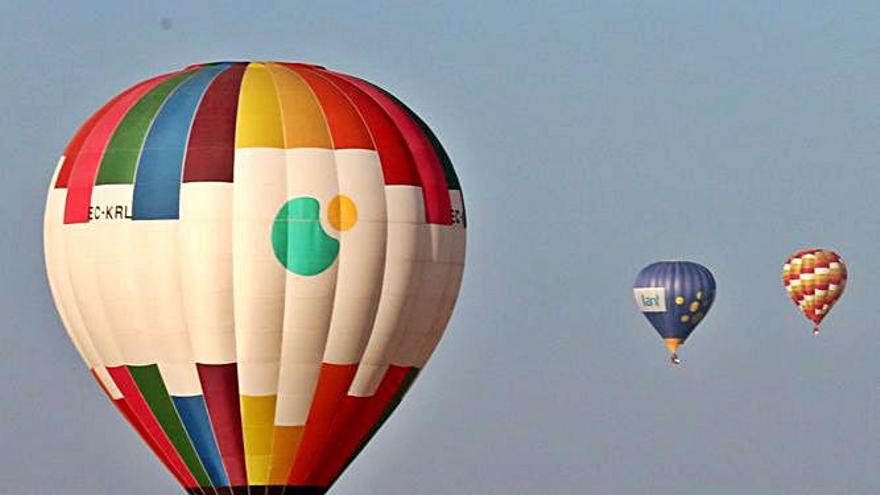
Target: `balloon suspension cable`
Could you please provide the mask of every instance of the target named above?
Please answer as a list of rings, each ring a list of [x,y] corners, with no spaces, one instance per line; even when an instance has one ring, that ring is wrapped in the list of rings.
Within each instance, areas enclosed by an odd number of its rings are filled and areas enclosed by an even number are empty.
[[[814,336],[818,336],[820,334],[820,330],[818,325],[813,327],[812,333]]]
[[[669,360],[671,365],[675,366],[679,366],[681,364],[681,360],[678,356],[677,353],[672,353]]]

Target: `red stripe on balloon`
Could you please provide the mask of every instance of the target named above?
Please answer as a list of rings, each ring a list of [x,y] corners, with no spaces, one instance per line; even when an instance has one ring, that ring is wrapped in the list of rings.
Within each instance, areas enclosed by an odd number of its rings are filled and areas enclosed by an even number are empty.
[[[327,486],[317,484],[315,474],[321,470],[322,452],[326,445],[338,406],[347,393],[357,369],[358,364],[340,365],[322,363],[321,370],[298,452],[288,480],[289,484],[304,486]]]
[[[238,103],[241,82],[246,66],[242,64],[236,64],[219,74],[210,85],[200,103],[191,128],[184,166],[183,182],[233,182],[233,175],[235,133]]]
[[[405,144],[404,138],[393,122],[383,111],[381,107],[366,94],[347,82],[331,76],[329,72],[302,69],[301,72],[308,72],[329,83],[338,91],[345,95],[357,110],[362,120],[366,125],[379,156],[386,185],[422,185],[414,159]]]
[[[184,486],[188,488],[199,487],[192,473],[188,469],[157,421],[134,381],[127,367],[123,366],[108,367],[107,370],[116,385],[122,393],[131,418],[135,419],[146,436],[154,440],[160,456],[164,458],[171,467],[171,471],[179,476]]]
[[[117,408],[127,421],[135,430],[142,440],[146,442],[152,452],[171,473],[174,478],[185,488],[195,488],[192,485],[188,486],[181,474],[175,470],[167,457],[163,454],[154,441],[150,438],[148,433],[139,422],[133,412],[124,399],[118,399],[112,401]]]
[[[320,486],[329,486],[338,476],[385,415],[406,380],[411,367],[389,366],[380,385],[372,397],[358,397],[346,395],[340,403],[332,424],[330,433],[326,438],[318,470],[311,480]]]
[[[98,384],[102,391],[106,394],[108,398],[120,412],[141,438],[162,463],[172,474],[183,487],[188,488],[181,475],[172,466],[168,459],[159,448],[157,443],[152,439],[141,423],[136,417],[124,398],[115,399],[92,367],[90,368],[90,372]]]
[[[83,140],[77,156],[72,162],[67,184],[68,192],[66,199],[64,219],[64,224],[77,223],[85,223],[89,221],[89,211],[91,196],[101,159],[108,143],[114,132],[132,106],[148,91],[174,74],[166,74],[139,84],[110,104],[106,110],[95,122],[88,134]]]
[[[402,135],[409,150],[415,161],[416,167],[425,196],[426,215],[428,223],[448,225],[452,224],[451,205],[448,187],[442,165],[434,147],[417,123],[410,118],[406,111],[384,93],[365,81],[346,75],[322,71],[322,74],[328,74],[335,80],[342,79],[352,84],[365,93],[378,104],[393,122]]]
[[[240,412],[237,368],[235,363],[219,365],[197,364],[198,373],[214,433],[231,486],[238,486],[247,485],[247,479]]]
[[[65,149],[63,154],[64,161],[56,179],[55,188],[66,188],[68,184],[71,171],[76,162],[84,142],[94,128],[96,124],[107,112],[112,107],[121,99],[133,91],[136,86],[126,90],[115,97],[105,104],[88,119],[78,130]]]

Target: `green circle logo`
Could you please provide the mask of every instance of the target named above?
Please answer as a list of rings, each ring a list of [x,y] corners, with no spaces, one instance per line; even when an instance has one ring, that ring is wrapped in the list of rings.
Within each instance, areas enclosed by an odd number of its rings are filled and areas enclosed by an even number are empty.
[[[325,232],[320,221],[320,203],[313,197],[299,197],[287,201],[281,208],[275,218],[272,231],[272,242],[274,254],[281,264],[296,275],[310,276],[320,274],[332,265],[339,253],[339,241]]]

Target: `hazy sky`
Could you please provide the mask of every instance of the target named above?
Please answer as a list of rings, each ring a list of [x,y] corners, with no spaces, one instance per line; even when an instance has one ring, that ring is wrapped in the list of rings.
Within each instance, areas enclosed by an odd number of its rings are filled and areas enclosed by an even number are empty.
[[[880,485],[880,337],[878,325],[880,134],[880,4],[794,1],[518,2],[504,1],[282,2],[218,8],[214,2],[6,1],[0,3],[2,118],[0,122],[0,226],[0,310],[6,322],[0,333],[0,492],[5,494],[148,495],[178,493],[176,485],[94,384],[60,326],[44,277],[41,229],[45,192],[58,157],[79,124],[112,95],[142,79],[201,61],[250,58],[313,62],[371,80],[391,90],[432,124],[457,166],[469,209],[469,250],[461,298],[443,343],[400,409],[331,491],[333,495],[549,494],[672,495],[874,495]],[[654,259],[687,258],[709,266],[719,283],[713,310],[681,351],[685,366],[672,370],[658,336],[636,309],[629,289],[636,272]],[[818,339],[784,294],[779,273],[783,260],[796,249],[813,245],[837,249],[848,262],[851,283]]]

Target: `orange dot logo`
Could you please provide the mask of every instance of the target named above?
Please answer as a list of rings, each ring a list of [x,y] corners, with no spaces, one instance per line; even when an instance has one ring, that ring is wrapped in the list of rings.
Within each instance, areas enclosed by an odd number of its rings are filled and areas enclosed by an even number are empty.
[[[352,229],[356,223],[358,218],[357,208],[353,200],[344,195],[337,195],[330,200],[328,207],[328,222],[333,228],[339,231],[346,231]]]

